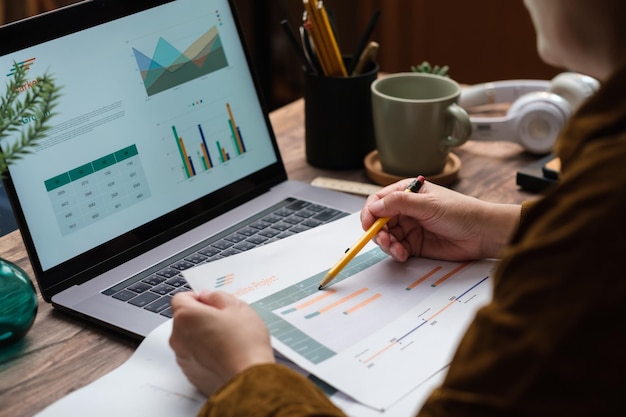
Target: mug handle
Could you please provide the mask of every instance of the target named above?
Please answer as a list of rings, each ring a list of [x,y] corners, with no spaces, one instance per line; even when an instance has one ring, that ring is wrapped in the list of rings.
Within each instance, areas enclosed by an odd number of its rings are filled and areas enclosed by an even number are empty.
[[[472,132],[472,128],[469,115],[464,109],[455,103],[453,103],[446,109],[446,113],[453,118],[456,127],[455,136],[448,136],[445,142],[445,146],[454,147],[464,144],[469,138]]]

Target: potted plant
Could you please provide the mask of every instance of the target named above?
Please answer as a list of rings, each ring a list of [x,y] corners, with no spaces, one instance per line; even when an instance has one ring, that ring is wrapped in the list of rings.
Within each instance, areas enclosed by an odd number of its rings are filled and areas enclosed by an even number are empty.
[[[7,84],[6,89],[0,100],[0,174],[3,178],[7,172],[9,165],[21,159],[33,149],[50,128],[49,121],[54,115],[53,111],[59,99],[59,89],[55,84],[53,78],[47,75],[32,80],[28,80],[28,68],[14,63],[13,76]],[[33,283],[26,273],[16,265],[2,258],[0,252],[0,346],[8,345],[22,338],[32,326],[37,312],[37,299]]]
[[[430,73],[443,76],[448,76],[449,67],[445,65],[441,67],[437,65],[433,66],[427,61],[423,61],[420,65],[410,67],[412,72]]]

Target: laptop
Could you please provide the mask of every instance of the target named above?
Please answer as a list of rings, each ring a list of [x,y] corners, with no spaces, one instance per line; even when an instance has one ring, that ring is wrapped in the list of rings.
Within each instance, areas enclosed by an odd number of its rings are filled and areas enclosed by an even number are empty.
[[[169,304],[172,294],[189,289],[179,271],[279,239],[360,210],[364,199],[288,179],[246,49],[242,32],[232,0],[90,0],[0,27],[0,67],[9,78],[16,64],[26,68],[30,83],[47,72],[63,90],[47,136],[25,157],[11,166],[4,182],[43,298],[55,307],[140,339],[172,316]]]

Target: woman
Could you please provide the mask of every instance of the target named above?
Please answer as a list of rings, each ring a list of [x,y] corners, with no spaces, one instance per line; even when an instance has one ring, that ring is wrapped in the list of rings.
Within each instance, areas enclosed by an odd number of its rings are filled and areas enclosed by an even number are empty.
[[[524,0],[538,34],[538,50],[543,60],[549,64],[589,75],[601,81],[601,89],[581,106],[562,132],[555,149],[562,163],[560,183],[533,205],[518,206],[486,203],[427,182],[417,194],[403,192],[408,180],[390,186],[369,197],[360,215],[364,230],[377,218],[390,215],[391,220],[375,239],[377,244],[400,263],[412,255],[458,260],[498,257],[502,259],[494,276],[493,301],[479,311],[457,350],[445,379],[425,403],[418,416],[540,416],[544,415],[595,416],[622,414],[621,397],[625,391],[626,355],[626,281],[620,261],[626,252],[626,44],[626,17],[620,0]],[[218,292],[198,296],[187,292],[173,298],[174,322],[171,344],[188,379],[210,397],[201,415],[337,416],[342,415],[312,384],[292,371],[275,364],[267,330],[252,308],[231,296]]]

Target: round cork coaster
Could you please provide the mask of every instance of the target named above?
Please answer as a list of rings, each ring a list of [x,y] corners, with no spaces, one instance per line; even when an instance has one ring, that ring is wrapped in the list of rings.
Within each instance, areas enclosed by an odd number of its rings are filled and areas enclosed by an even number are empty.
[[[384,186],[394,183],[407,177],[390,174],[383,171],[382,165],[378,157],[378,151],[373,149],[364,159],[364,163],[368,177],[377,184]],[[447,186],[457,180],[459,171],[461,166],[461,159],[455,154],[450,151],[444,169],[441,173],[433,175],[425,176],[428,181],[441,185]]]

